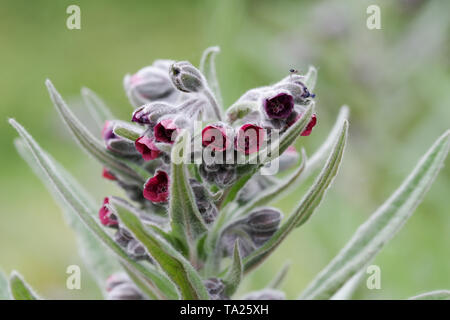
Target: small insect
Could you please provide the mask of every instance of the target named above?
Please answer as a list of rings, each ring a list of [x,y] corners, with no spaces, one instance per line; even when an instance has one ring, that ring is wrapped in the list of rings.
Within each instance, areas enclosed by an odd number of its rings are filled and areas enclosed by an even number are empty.
[[[292,80],[292,76],[293,74],[297,74],[300,72],[297,70],[292,68],[288,71],[290,72],[290,77]]]

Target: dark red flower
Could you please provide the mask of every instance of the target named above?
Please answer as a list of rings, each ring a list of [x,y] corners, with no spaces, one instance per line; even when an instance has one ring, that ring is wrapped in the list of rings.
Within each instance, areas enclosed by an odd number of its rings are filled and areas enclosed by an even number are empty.
[[[118,225],[117,217],[114,214],[108,207],[109,202],[109,198],[107,197],[105,198],[104,199],[103,204],[99,211],[99,218],[102,224],[109,227],[117,227]]]
[[[308,136],[311,134],[312,130],[315,126],[317,122],[317,119],[316,114],[313,114],[309,122],[304,130],[301,134],[301,136]],[[288,123],[288,126],[290,126],[296,122],[302,117],[302,113],[299,113],[294,120]]]
[[[117,179],[110,171],[105,168],[103,168],[102,176],[106,179],[111,180],[117,180]]]
[[[284,119],[288,117],[292,113],[294,106],[294,100],[293,96],[287,93],[282,92],[277,94],[274,96],[264,99],[263,104],[264,110],[269,119]]]
[[[209,146],[215,151],[222,151],[227,150],[230,144],[230,141],[227,135],[226,128],[220,125],[214,125],[214,124],[205,127],[202,131],[202,145],[205,147]]]
[[[258,151],[262,145],[264,138],[264,132],[263,128],[253,124],[244,124],[238,131],[235,142],[236,149],[246,154],[247,155]]]
[[[156,203],[162,202],[166,202],[169,196],[169,179],[168,175],[165,171],[159,170],[152,178],[148,179],[144,186],[143,195],[146,199]]]
[[[160,153],[159,149],[155,146],[153,139],[149,138],[146,136],[140,136],[135,142],[135,146],[137,150],[142,156],[145,161],[153,160],[154,159],[158,157]]]
[[[133,112],[132,119],[131,121],[134,122],[141,124],[150,124],[150,122],[148,118],[149,112],[149,110],[148,105],[144,105],[138,108]]]
[[[176,126],[173,120],[171,119],[164,119],[157,123],[155,127],[154,128],[154,132],[155,140],[159,142],[172,143],[174,142],[174,133],[176,133],[178,128]]]

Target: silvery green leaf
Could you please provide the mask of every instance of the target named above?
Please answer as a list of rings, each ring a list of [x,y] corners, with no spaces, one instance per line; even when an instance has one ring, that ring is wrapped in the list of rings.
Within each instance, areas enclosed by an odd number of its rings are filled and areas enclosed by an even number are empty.
[[[303,181],[311,175],[326,159],[334,143],[335,138],[339,131],[343,120],[348,120],[349,112],[349,108],[346,106],[341,106],[338,116],[333,127],[330,132],[328,136],[322,144],[311,156],[306,163],[306,167],[302,176],[297,182]]]
[[[113,129],[114,133],[119,136],[132,141],[136,141],[143,133],[143,132],[142,128],[120,121],[121,122],[116,122]]]
[[[4,274],[2,270],[0,270],[0,300],[7,300],[11,299],[8,286],[8,281],[5,274]]]
[[[330,296],[330,300],[347,300],[351,299],[354,293],[364,278],[365,272],[365,268],[362,269],[362,270],[357,273],[344,284],[331,298]]]
[[[218,103],[221,108],[222,106],[222,98],[219,84],[216,71],[215,63],[215,59],[216,55],[220,52],[220,48],[217,46],[213,46],[215,47],[210,47],[205,50],[202,55],[200,63],[200,70],[203,74],[207,80],[208,84],[215,96]]]
[[[292,185],[296,182],[301,175],[304,169],[307,160],[305,151],[302,148],[302,160],[300,164],[293,173],[289,176],[278,182],[274,185],[264,190],[257,195],[250,201],[245,204],[241,209],[237,210],[234,216],[238,217],[243,215],[253,209],[257,207],[266,205],[275,200],[278,196],[282,196],[285,191],[289,190]]]
[[[146,280],[150,289],[155,290],[160,298],[168,298],[173,299],[178,297],[176,289],[166,276],[162,274],[152,266],[145,267],[131,259],[128,255],[93,218],[96,212],[92,212],[80,198],[76,191],[78,190],[72,188],[65,178],[60,175],[57,169],[44,152],[24,128],[13,119],[8,120],[18,132],[23,139],[37,163],[45,173],[48,181],[54,189],[58,191],[61,198],[65,201],[66,205],[76,212],[80,218],[91,231],[127,265],[134,272]]]
[[[232,124],[235,120],[241,119],[248,115],[251,112],[257,110],[258,106],[257,102],[251,101],[238,101],[227,109],[226,113],[228,122]]]
[[[157,300],[160,298],[155,294],[154,290],[149,290],[149,287],[146,282],[146,279],[144,279],[132,271],[126,264],[122,263],[122,267],[133,282],[146,297],[152,300]]]
[[[242,260],[239,248],[239,240],[236,240],[234,248],[233,258],[229,269],[223,280],[226,287],[224,292],[229,296],[233,295],[237,289],[241,281],[243,274],[243,269]]]
[[[267,242],[244,259],[244,268],[247,273],[258,265],[273,252],[294,228],[299,226],[305,222],[313,213],[320,203],[327,189],[328,189],[337,173],[342,159],[347,138],[348,122],[344,120],[331,153],[324,167],[312,186],[288,218],[271,238]]]
[[[196,204],[193,192],[189,182],[189,178],[185,164],[184,153],[186,150],[186,134],[180,134],[177,138],[172,148],[171,163],[170,188],[169,215],[171,218],[172,231],[175,236],[186,242],[191,250],[195,250],[195,242],[201,235],[207,231],[207,228],[200,213]]]
[[[57,201],[63,211],[65,220],[71,228],[75,231],[80,255],[94,278],[104,294],[104,286],[108,277],[120,268],[113,256],[107,251],[105,251],[105,247],[100,241],[82,222],[75,211],[70,207],[67,206],[65,201],[60,192],[56,189],[54,184],[48,178],[45,172],[33,156],[32,151],[22,139],[15,139],[15,145],[19,153],[22,157],[46,186]],[[92,213],[96,212],[94,202],[86,192],[69,173],[64,170],[61,166],[41,149],[42,156],[47,158],[53,165],[54,172],[62,178],[79,199]]]
[[[34,291],[25,281],[21,275],[16,271],[12,271],[9,280],[9,288],[11,296],[15,300],[39,300],[41,299]]]
[[[314,90],[316,84],[317,78],[317,69],[313,66],[309,66],[309,68],[307,73],[305,76],[305,85],[308,89],[310,92]]]
[[[97,94],[88,88],[84,87],[81,90],[81,94],[84,101],[92,117],[95,121],[99,129],[104,126],[105,121],[109,120],[116,119],[104,102]]]
[[[362,225],[358,229],[348,243],[337,255],[317,276],[300,296],[300,299],[327,299],[340,289],[344,284],[348,280],[379,252],[386,243],[399,231],[409,218],[428,190],[440,170],[447,155],[450,143],[449,139],[450,131],[448,131],[438,139],[421,159],[412,172],[386,202],[376,210],[374,214]]]
[[[66,124],[76,139],[85,150],[104,165],[108,168],[124,178],[133,181],[137,181],[144,184],[145,178],[135,170],[137,168],[131,168],[124,160],[120,160],[114,156],[107,152],[103,144],[90,133],[87,129],[74,115],[70,110],[60,95],[56,90],[50,80],[47,80],[46,83],[50,96],[56,108]]]
[[[284,281],[288,272],[290,268],[290,264],[289,262],[285,264],[284,265],[281,270],[280,270],[269,284],[267,287],[267,288],[272,289],[279,289]]]
[[[185,259],[180,253],[161,237],[155,233],[152,229],[145,229],[139,218],[132,213],[120,207],[115,207],[118,216],[121,223],[146,249],[151,256],[160,266],[178,288],[182,298],[190,300],[195,299],[208,299],[208,294],[199,275],[193,267],[190,262]]]
[[[435,290],[437,291],[433,291],[421,294],[418,295],[410,298],[407,300],[450,300],[450,290]]]

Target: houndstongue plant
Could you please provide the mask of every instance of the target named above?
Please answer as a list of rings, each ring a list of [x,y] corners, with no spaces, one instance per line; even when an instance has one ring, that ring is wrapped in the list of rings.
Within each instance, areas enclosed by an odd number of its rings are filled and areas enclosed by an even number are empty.
[[[60,202],[67,219],[78,235],[80,252],[107,299],[229,299],[233,297],[243,277],[263,263],[290,233],[307,222],[319,205],[339,170],[347,140],[348,122],[348,108],[343,106],[332,131],[319,149],[308,158],[304,150],[298,153],[292,144],[310,135],[317,122],[313,92],[316,80],[316,70],[312,66],[305,75],[292,73],[273,85],[249,90],[224,112],[214,65],[217,46],[204,51],[199,70],[188,62],[159,60],[124,79],[125,92],[135,109],[129,122],[116,120],[99,97],[88,89],[82,89],[82,96],[93,118],[102,130],[94,134],[74,115],[50,81],[46,82],[51,99],[71,134],[84,150],[103,165],[103,177],[112,181],[125,191],[128,200],[113,196],[106,196],[101,205],[95,202],[76,180],[43,150],[20,124],[11,118],[10,122],[21,137],[15,141],[19,153],[42,179]],[[359,228],[346,246],[300,295],[299,299],[348,299],[361,278],[362,271],[403,225],[423,198],[443,164],[449,149],[449,130],[436,141],[395,193]],[[322,166],[317,177],[290,214],[284,218],[281,211],[268,205],[302,182]],[[12,272],[9,282],[0,276],[0,298],[35,299],[39,298],[17,272]],[[284,294],[278,289],[287,271],[284,267],[264,289],[237,298],[250,299],[284,299]],[[437,291],[415,298],[444,298],[449,296],[449,291]],[[289,169],[290,173],[280,179],[275,173]]]

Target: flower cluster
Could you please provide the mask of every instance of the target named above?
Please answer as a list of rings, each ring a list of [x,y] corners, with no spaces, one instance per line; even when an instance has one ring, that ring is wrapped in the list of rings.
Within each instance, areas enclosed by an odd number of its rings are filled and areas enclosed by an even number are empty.
[[[348,124],[348,109],[343,107],[331,132],[320,148],[308,160],[304,150],[299,154],[293,145],[298,138],[309,136],[317,122],[313,90],[317,72],[312,66],[305,75],[293,73],[273,85],[252,89],[245,93],[224,112],[214,65],[214,57],[218,50],[215,46],[204,51],[199,70],[187,61],[159,60],[124,79],[125,92],[134,108],[130,121],[113,120],[110,112],[96,95],[87,89],[82,92],[102,131],[96,138],[71,111],[51,82],[47,81],[50,96],[72,135],[86,151],[103,165],[102,176],[120,187],[129,200],[114,196],[105,197],[96,217],[96,209],[88,195],[62,167],[53,160],[15,119],[9,120],[21,137],[15,146],[70,210],[66,212],[76,217],[70,221],[81,239],[80,244],[107,299],[231,299],[244,276],[262,263],[294,229],[303,225],[312,215],[321,202],[339,170],[347,140]],[[370,262],[385,244],[405,222],[435,178],[448,152],[450,142],[448,130],[430,149],[398,190],[361,226],[347,245],[300,295],[301,299],[325,299],[348,294],[358,281],[356,274]],[[291,213],[284,220],[282,211],[269,206],[276,199],[306,179],[322,162],[322,169],[303,197],[299,197]],[[241,299],[285,299],[284,293],[278,290],[286,272],[285,268],[263,289],[246,294]],[[14,298],[39,298],[16,272],[11,274],[10,291]],[[276,172],[293,169],[281,177]],[[432,296],[444,294],[440,292],[426,294]],[[95,236],[86,232],[86,226]],[[105,253],[105,246],[112,250]]]
[[[102,134],[106,149],[115,156],[134,163],[150,175],[142,185],[124,178],[112,168],[104,167],[103,177],[117,183],[136,204],[127,203],[127,206],[136,206],[134,210],[146,210],[167,223],[167,211],[171,196],[171,153],[178,136],[185,132],[189,133],[191,144],[201,143],[189,151],[194,173],[189,180],[196,207],[205,225],[212,225],[220,213],[220,206],[224,196],[239,178],[245,175],[250,165],[238,161],[259,152],[270,143],[275,132],[280,135],[302,118],[306,107],[314,97],[305,85],[303,76],[290,75],[273,85],[249,90],[232,105],[225,116],[216,96],[210,88],[204,75],[190,63],[185,61],[157,60],[150,66],[144,68],[132,75],[125,76],[124,85],[127,96],[135,109],[131,116],[131,123],[109,119],[105,123]],[[273,208],[265,207],[257,209],[227,225],[222,231],[218,245],[222,256],[231,256],[238,240],[241,257],[246,257],[257,248],[261,247],[278,229],[282,216],[281,212]],[[133,259],[153,261],[145,249],[120,223],[107,196],[99,212],[100,221],[104,226],[116,229],[115,240]],[[237,200],[243,203],[266,187],[264,176],[256,175],[245,185]],[[287,169],[297,162],[299,157],[294,147],[290,146],[279,158],[281,170]],[[216,278],[211,278],[205,282],[211,296],[225,298],[224,285]],[[314,113],[300,135],[308,137],[316,123],[316,116]],[[128,286],[121,284],[126,287],[126,292],[135,292]],[[131,134],[121,134],[120,130]]]

